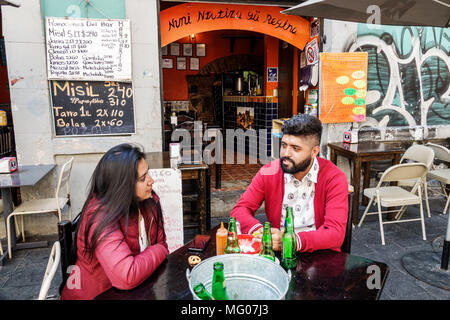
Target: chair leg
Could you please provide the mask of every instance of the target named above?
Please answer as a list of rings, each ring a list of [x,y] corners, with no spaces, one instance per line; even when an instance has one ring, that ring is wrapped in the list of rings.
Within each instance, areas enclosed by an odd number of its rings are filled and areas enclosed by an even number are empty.
[[[428,198],[428,194],[427,190],[428,188],[427,183],[428,182],[424,181],[424,186],[425,200],[427,208],[428,219],[429,218],[431,217],[429,203]]]
[[[422,226],[423,240],[426,240],[426,234],[424,221],[423,206],[422,202],[422,198],[420,195],[420,205],[419,203],[420,210],[421,226]],[[421,191],[419,186],[419,193],[421,196]]]
[[[21,226],[22,238],[22,242],[25,242],[26,241],[25,237],[24,226],[24,217],[25,216],[21,215]]]
[[[19,226],[17,221],[17,217],[15,215],[14,217],[14,223],[15,227],[16,235],[19,235],[20,231]]]
[[[450,196],[448,193],[447,198],[447,199],[445,207],[443,213],[444,215],[447,214],[447,210],[449,206],[450,200]]]
[[[408,206],[402,206],[398,212],[395,217],[395,220],[399,220],[403,215],[406,210],[406,207]]]
[[[385,245],[384,229],[383,228],[382,214],[381,205],[379,199],[377,199],[378,211],[379,222],[380,228],[380,232],[382,243],[382,245]]]
[[[9,215],[7,218],[6,227],[7,239],[8,251],[8,255],[9,259],[12,259],[12,253],[11,240],[11,236],[10,223],[12,215]]]
[[[364,219],[365,219],[366,214],[367,216],[368,211],[370,208],[373,202],[374,198],[371,198],[364,212],[362,217],[361,218],[360,222],[358,223],[358,227],[361,227],[362,224]]]

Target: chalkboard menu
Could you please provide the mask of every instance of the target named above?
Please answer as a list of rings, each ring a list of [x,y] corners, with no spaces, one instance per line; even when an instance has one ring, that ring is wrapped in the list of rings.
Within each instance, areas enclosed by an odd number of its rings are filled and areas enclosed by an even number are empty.
[[[105,135],[135,133],[135,127],[133,101],[133,92],[132,83],[107,81],[61,81],[51,80],[51,88],[52,106],[56,136],[64,136],[73,135],[77,136],[90,135]]]
[[[48,79],[66,80],[131,81],[131,48],[130,25],[129,20],[88,19],[59,18],[47,17],[46,22],[46,39]]]

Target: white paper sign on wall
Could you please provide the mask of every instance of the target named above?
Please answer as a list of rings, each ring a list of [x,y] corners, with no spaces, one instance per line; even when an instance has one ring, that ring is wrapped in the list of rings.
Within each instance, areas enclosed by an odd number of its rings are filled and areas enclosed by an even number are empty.
[[[168,168],[166,169],[150,169],[149,173],[155,182],[153,185],[153,189],[159,197],[163,215],[165,230],[169,252],[173,252],[184,244],[183,234],[183,219],[182,196],[182,185],[181,170]]]
[[[85,80],[108,81],[131,81],[131,45],[130,20],[112,19],[57,18],[51,17],[46,17],[46,39],[48,79],[57,80]]]

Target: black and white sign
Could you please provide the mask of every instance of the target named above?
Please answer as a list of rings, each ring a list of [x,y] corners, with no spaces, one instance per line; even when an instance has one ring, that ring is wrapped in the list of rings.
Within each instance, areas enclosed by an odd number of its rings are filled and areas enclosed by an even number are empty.
[[[86,80],[109,81],[131,81],[131,47],[130,20],[121,20],[58,18],[48,17],[46,21],[46,38],[48,79],[61,80]]]

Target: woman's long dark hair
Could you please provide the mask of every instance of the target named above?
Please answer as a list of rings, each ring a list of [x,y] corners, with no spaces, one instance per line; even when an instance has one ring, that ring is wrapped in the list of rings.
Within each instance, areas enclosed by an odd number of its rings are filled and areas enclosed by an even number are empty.
[[[85,248],[85,252],[91,260],[99,242],[118,227],[122,218],[126,228],[123,241],[128,230],[128,223],[130,216],[137,215],[138,211],[139,201],[136,195],[136,183],[138,176],[138,164],[140,160],[145,158],[142,148],[128,144],[121,144],[114,147],[105,153],[97,165],[90,180],[90,189],[85,203],[83,207],[80,221],[89,217],[86,216],[86,209],[91,200],[95,197],[99,205],[90,217],[86,224],[84,232]],[[163,228],[163,219],[159,203],[155,203],[152,197],[142,202],[146,209],[156,209],[151,211],[157,226],[157,234],[160,227]],[[88,237],[93,223],[99,214],[101,215],[99,221],[92,234],[91,238]],[[99,237],[104,231],[108,231],[101,238]],[[75,237],[74,245],[76,245],[77,237]],[[81,221],[78,226],[79,229]]]

